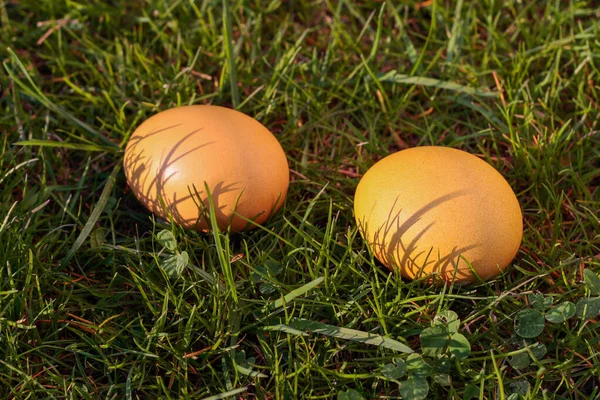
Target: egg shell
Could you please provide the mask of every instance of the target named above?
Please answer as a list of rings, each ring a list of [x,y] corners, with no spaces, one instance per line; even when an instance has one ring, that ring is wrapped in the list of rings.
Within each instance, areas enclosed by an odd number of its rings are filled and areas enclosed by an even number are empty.
[[[173,108],[154,115],[142,123],[131,136],[126,148],[124,158],[124,169],[128,185],[141,203],[160,218],[167,219],[171,216],[175,222],[186,228],[201,230],[211,229],[208,213],[209,204],[205,184],[209,187],[219,228],[237,231],[256,226],[244,220],[241,216],[261,224],[281,207],[285,199],[289,183],[289,169],[286,157],[280,143],[269,130],[256,120],[240,112],[225,107],[200,105]]]
[[[385,157],[368,170],[357,186],[354,202],[355,217],[361,233],[376,257],[389,268],[399,268],[403,277],[410,279],[425,277],[435,277],[458,283],[474,282],[479,278],[486,280],[496,276],[508,266],[515,256],[521,243],[523,230],[522,213],[517,199],[509,184],[495,168],[474,155],[455,149],[436,146],[424,146],[404,150]]]

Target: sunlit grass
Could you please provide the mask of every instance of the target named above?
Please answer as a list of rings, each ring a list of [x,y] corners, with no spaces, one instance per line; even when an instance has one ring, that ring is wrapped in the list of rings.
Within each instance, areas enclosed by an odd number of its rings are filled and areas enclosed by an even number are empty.
[[[418,398],[426,387],[429,398],[530,398],[596,398],[600,384],[599,316],[586,317],[598,294],[587,270],[600,274],[600,86],[600,14],[594,1],[377,2],[373,1],[307,2],[229,2],[226,15],[221,1],[108,1],[0,0],[0,109],[0,397],[5,398],[259,398]],[[407,282],[378,264],[360,237],[352,211],[352,198],[360,176],[381,157],[406,147],[429,144],[449,146],[475,153],[498,169],[513,187],[523,210],[525,229],[521,250],[505,274],[489,282],[465,287],[428,285],[426,281]],[[239,235],[193,233],[152,218],[127,188],[121,166],[123,148],[135,127],[152,114],[177,105],[210,103],[233,107],[258,119],[274,133],[288,154],[292,180],[285,206],[263,227]],[[549,309],[584,298],[588,308],[567,320],[534,302],[536,293],[553,300]],[[165,260],[185,253],[189,260],[178,278],[164,269]],[[528,339],[520,324],[529,323],[535,335]],[[468,356],[460,335],[470,343]]]

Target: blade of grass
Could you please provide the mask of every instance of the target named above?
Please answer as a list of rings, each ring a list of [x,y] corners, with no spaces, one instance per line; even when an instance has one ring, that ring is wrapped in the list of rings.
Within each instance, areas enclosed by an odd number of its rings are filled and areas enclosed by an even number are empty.
[[[238,298],[231,266],[229,250],[229,242],[227,234],[224,236],[225,240],[225,247],[223,244],[220,230],[217,221],[214,201],[207,183],[205,181],[205,188],[209,204],[209,214],[212,234],[217,250],[219,262],[225,276],[225,279],[233,299],[237,304]]]
[[[380,82],[385,82],[375,74],[369,66],[363,56],[361,54],[361,61],[370,78],[373,79],[380,95],[378,97],[382,110],[386,114],[391,108],[391,104],[388,95],[387,95],[383,86]]]
[[[473,110],[479,113],[492,123],[496,125],[502,132],[508,131],[508,128],[504,122],[502,121],[482,104],[476,104],[470,101],[465,98],[459,97],[456,101],[457,103]]]
[[[383,21],[384,11],[387,3],[382,3],[379,12],[377,23],[377,28],[375,37],[373,45],[370,53],[366,61],[371,61],[376,55],[379,47],[379,43],[381,38]]]
[[[419,57],[412,41],[408,35],[404,24],[401,19],[397,9],[394,6],[391,0],[387,0],[387,4],[393,15],[397,25],[400,30],[400,35],[405,46],[409,60],[414,67],[417,63]],[[421,69],[419,66],[416,71],[420,71]]]
[[[35,163],[40,160],[38,158],[34,158],[20,163],[14,167],[8,170],[0,180],[0,184],[11,174],[17,171],[21,168],[30,164]]]
[[[378,77],[378,82],[387,82],[412,85],[424,86],[438,88],[481,97],[496,98],[498,97],[498,93],[493,92],[480,88],[474,88],[451,82],[443,81],[438,79],[419,76],[411,76],[397,73],[395,70]]]
[[[264,331],[278,331],[291,334],[305,336],[309,336],[309,334],[308,333],[298,329],[296,329],[284,324],[278,324],[274,325],[271,325],[260,328]]]
[[[218,284],[223,290],[227,287],[218,280],[213,276],[206,271],[200,268],[193,264],[190,264],[189,267],[193,269],[205,280],[211,284],[213,285],[217,285]]]
[[[100,197],[84,227],[71,248],[61,263],[61,267],[64,267],[70,260],[78,250],[90,234],[104,209],[110,196],[118,174],[120,170],[120,164],[117,164],[108,178]]]
[[[236,364],[235,367],[238,372],[244,375],[252,377],[265,378],[269,376],[265,374],[258,371],[253,370]]]
[[[498,383],[499,399],[504,400],[505,398],[505,394],[504,385],[503,381],[502,374],[499,369],[497,364],[496,361],[493,350],[490,350],[491,361],[493,366],[494,372],[496,376]]]
[[[370,333],[358,330],[340,327],[309,320],[297,318],[293,318],[289,323],[270,326],[270,330],[283,330],[283,327],[299,330],[304,330],[313,333],[333,337],[339,339],[347,340],[386,348],[404,353],[413,353],[412,349],[404,344],[393,339]]]
[[[413,65],[413,67],[409,74],[410,76],[415,75],[416,71],[420,69],[424,58],[427,53],[426,51],[433,37],[437,27],[436,19],[437,11],[437,1],[433,0],[432,3],[431,21],[427,37],[425,43],[417,60]]]
[[[44,390],[44,386],[31,376],[24,372],[19,369],[18,369],[6,362],[0,359],[0,364],[4,365],[7,369],[12,371],[23,378],[23,382],[28,383],[32,382],[31,383],[41,388],[41,390]]]
[[[237,72],[235,63],[236,59],[233,44],[233,37],[231,15],[229,7],[229,1],[223,0],[223,33],[225,45],[225,51],[228,67],[232,103],[234,108],[237,109],[240,103],[238,88]]]
[[[51,111],[56,113],[78,126],[93,137],[99,140],[108,146],[117,148],[118,146],[113,143],[94,128],[80,120],[48,99],[35,83],[32,78],[27,69],[20,59],[11,48],[7,48],[7,50],[18,69],[25,77],[29,83],[29,86],[16,76],[13,70],[8,67],[8,62],[4,62],[5,69],[13,81],[27,94],[43,105]]]
[[[201,399],[202,400],[218,400],[223,399],[234,396],[247,391],[248,390],[247,386],[242,388],[235,389],[225,392],[211,396]]]
[[[317,286],[324,281],[324,277],[320,277],[290,292],[286,295],[277,300],[272,303],[269,308],[273,309],[281,307],[294,299],[303,295]]]
[[[114,153],[120,150],[116,147],[108,147],[91,144],[74,143],[64,142],[60,142],[48,140],[27,140],[14,143],[15,145],[24,146],[31,146],[46,147],[59,148],[79,150],[88,151],[93,151]]]
[[[463,4],[463,0],[458,0],[455,8],[454,19],[450,39],[447,46],[447,56],[446,56],[448,63],[452,63],[455,57],[458,57],[457,45],[459,41],[460,37],[460,29],[462,25],[461,13]]]

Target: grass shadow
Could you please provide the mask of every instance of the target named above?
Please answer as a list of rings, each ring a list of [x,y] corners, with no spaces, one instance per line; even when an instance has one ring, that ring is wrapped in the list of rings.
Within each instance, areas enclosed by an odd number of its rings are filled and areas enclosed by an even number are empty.
[[[468,190],[457,190],[438,197],[423,206],[408,216],[402,207],[398,209],[399,196],[394,202],[383,225],[375,228],[373,233],[369,234],[369,228],[364,221],[359,222],[359,227],[370,239],[373,252],[382,263],[391,268],[399,268],[403,277],[413,279],[434,275],[443,279],[454,276],[458,281],[463,280],[472,273],[461,272],[464,268],[459,268],[459,262],[463,253],[478,247],[479,243],[456,246],[447,254],[435,253],[433,247],[424,248],[421,241],[424,237],[435,225],[435,221],[430,222],[414,234],[407,235],[407,232],[411,229],[433,210],[452,200],[468,195]]]
[[[209,227],[210,223],[205,210],[208,204],[207,195],[204,190],[204,182],[176,182],[180,173],[179,166],[183,163],[187,168],[194,164],[194,160],[202,156],[197,152],[210,146],[215,142],[198,143],[197,136],[204,128],[195,129],[186,134],[173,145],[160,147],[163,142],[156,139],[155,134],[169,134],[169,130],[179,127],[180,123],[168,127],[152,131],[146,134],[133,136],[128,144],[125,154],[124,163],[128,184],[137,197],[150,211],[166,220],[170,218],[187,228],[204,229]],[[229,183],[220,181],[210,189],[218,221],[224,221],[228,218],[224,212],[225,204],[218,199],[225,194],[239,189],[237,182]],[[202,189],[197,192],[194,186],[198,186]],[[194,173],[198,172],[201,176],[201,171],[190,171]],[[194,206],[186,204],[193,201]]]

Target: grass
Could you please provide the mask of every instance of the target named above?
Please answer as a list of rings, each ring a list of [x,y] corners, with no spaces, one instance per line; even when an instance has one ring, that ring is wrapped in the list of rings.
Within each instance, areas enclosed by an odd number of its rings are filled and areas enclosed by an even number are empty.
[[[600,271],[600,13],[594,1],[336,1],[142,1],[0,0],[0,108],[0,399],[47,398],[277,398],[463,398],[590,399],[600,396],[600,318],[585,309],[564,322],[547,303],[594,307],[595,277]],[[514,188],[524,212],[525,229],[522,247],[508,272],[489,282],[466,287],[436,287],[403,280],[376,263],[358,234],[352,212],[352,197],[360,176],[382,156],[406,147],[428,144],[451,146],[479,155],[499,170]],[[124,145],[137,125],[156,112],[178,105],[208,103],[234,107],[255,117],[276,134],[287,153],[293,178],[285,206],[264,228],[237,235],[192,233],[153,219],[128,190],[120,167]]]

